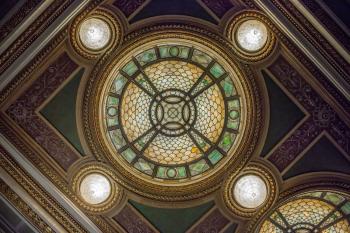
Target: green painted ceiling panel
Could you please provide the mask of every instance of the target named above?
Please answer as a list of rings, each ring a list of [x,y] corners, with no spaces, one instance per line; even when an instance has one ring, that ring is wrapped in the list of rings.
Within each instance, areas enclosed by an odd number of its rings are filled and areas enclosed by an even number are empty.
[[[305,115],[299,108],[279,87],[264,71],[263,74],[266,85],[268,91],[270,107],[270,118],[268,132],[264,147],[262,151],[262,156],[264,156],[290,131],[296,124],[302,120]]]
[[[66,84],[40,112],[65,138],[84,156],[84,153],[78,136],[76,120],[76,100],[79,84],[82,76],[84,72],[84,69],[82,69]]]
[[[210,210],[214,206],[214,202],[210,202],[197,206],[189,208],[170,209],[162,208],[157,208],[144,205],[133,201],[129,201],[140,213],[162,233],[183,233],[193,225],[199,218]]]
[[[350,174],[350,162],[345,157],[333,144],[327,137],[323,136],[300,160],[289,169],[283,177],[283,179],[287,179],[298,175],[310,172],[317,172],[324,171],[339,172],[343,173]]]

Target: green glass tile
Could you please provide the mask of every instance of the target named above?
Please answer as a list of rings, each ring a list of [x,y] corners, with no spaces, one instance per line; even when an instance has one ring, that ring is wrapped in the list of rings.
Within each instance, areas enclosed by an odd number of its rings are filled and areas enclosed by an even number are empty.
[[[126,150],[122,152],[122,156],[130,163],[133,161],[136,156],[136,155],[133,150],[132,150],[130,148],[126,149]]]
[[[135,145],[137,149],[142,150],[143,148],[154,134],[155,132],[156,131],[152,131],[150,132],[144,136],[139,139],[135,144]]]
[[[136,56],[136,58],[138,61],[142,66],[152,61],[156,60],[156,54],[154,49],[152,49],[154,48],[150,49]]]
[[[345,199],[345,198],[335,193],[327,192],[325,196],[324,195],[324,199],[329,201],[336,205],[337,205],[344,201]]]
[[[137,67],[133,61],[131,61],[123,67],[122,70],[130,76],[131,76],[136,72],[138,68]]]
[[[178,56],[178,57],[182,58],[187,59],[189,54],[190,48],[188,47],[180,47],[180,52]]]
[[[208,65],[212,60],[212,58],[206,54],[200,51],[196,50],[194,50],[193,54],[191,60],[192,58],[192,61],[196,62],[205,67],[209,66]]]
[[[217,63],[216,63],[211,67],[210,72],[214,77],[218,78],[222,76],[225,72],[225,70]]]
[[[236,135],[232,133],[226,132],[225,132],[223,137],[219,144],[219,147],[225,151],[228,152],[232,145],[236,137]]]
[[[348,202],[342,206],[341,209],[346,215],[349,214],[350,214],[350,202]]]
[[[229,113],[229,117],[233,120],[234,120],[238,119],[239,115],[239,112],[236,110],[231,110]]]
[[[134,166],[135,168],[142,172],[146,174],[151,175],[153,174],[153,171],[154,165],[148,162],[141,158],[134,164]]]
[[[159,49],[160,57],[163,58],[170,57],[169,50],[169,46],[163,46],[159,47]]]
[[[228,97],[236,95],[236,91],[232,81],[229,77],[227,77],[219,83],[221,84],[221,85],[224,90],[226,97]]]
[[[112,117],[114,118],[108,118],[107,120],[107,124],[108,128],[110,126],[115,126],[119,124],[118,119],[117,117]]]
[[[228,108],[229,110],[234,109],[239,109],[240,105],[239,100],[237,99],[229,101],[228,102]]]
[[[177,174],[177,170],[173,168],[168,168],[166,172],[168,178],[175,178],[175,177]]]
[[[118,75],[116,79],[115,79],[113,84],[111,88],[111,92],[113,92],[117,94],[121,94],[122,91],[127,81],[127,80],[124,76],[120,75]]]
[[[118,112],[116,107],[112,106],[113,107],[108,107],[107,112],[108,116],[113,117],[117,115],[117,111]]]
[[[107,106],[110,106],[114,105],[114,106],[119,104],[119,99],[115,97],[109,96],[108,95],[107,102]]]
[[[223,156],[219,151],[215,150],[211,152],[208,156],[209,159],[213,165],[214,165],[220,161]]]
[[[164,167],[160,167],[162,166],[158,167],[157,174],[156,176],[159,178],[167,178],[166,172],[166,168]]]
[[[170,56],[175,57],[177,57],[180,53],[180,48],[177,46],[172,46],[169,48],[169,52]]]
[[[227,127],[235,130],[238,130],[239,125],[239,121],[234,121],[229,119],[227,125]]]
[[[112,141],[112,142],[117,149],[119,149],[126,144],[124,139],[122,135],[120,130],[118,129],[110,131],[109,130],[110,137]]]
[[[177,172],[177,178],[183,178],[187,177],[186,171],[185,167],[178,167],[177,170],[178,174]]]
[[[206,161],[202,159],[202,160],[199,161],[193,164],[189,165],[190,172],[192,176],[194,176],[202,173],[208,169],[209,167],[209,166],[206,162]]]

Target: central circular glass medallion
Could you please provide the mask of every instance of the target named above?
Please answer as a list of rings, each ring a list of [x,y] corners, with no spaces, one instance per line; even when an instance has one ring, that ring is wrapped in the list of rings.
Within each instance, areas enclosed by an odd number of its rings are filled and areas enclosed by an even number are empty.
[[[118,71],[110,85],[105,101],[106,134],[120,157],[131,166],[146,175],[159,179],[173,179],[177,180],[186,179],[199,175],[214,168],[227,154],[234,143],[239,130],[240,120],[240,97],[230,75],[221,63],[212,56],[198,48],[181,44],[168,44],[148,47],[132,56]]]
[[[159,129],[162,134],[169,136],[180,136],[188,131],[194,123],[196,115],[196,106],[194,101],[184,92],[180,90],[174,89],[170,89],[158,94],[154,99],[151,104],[150,110],[151,120],[152,125]]]

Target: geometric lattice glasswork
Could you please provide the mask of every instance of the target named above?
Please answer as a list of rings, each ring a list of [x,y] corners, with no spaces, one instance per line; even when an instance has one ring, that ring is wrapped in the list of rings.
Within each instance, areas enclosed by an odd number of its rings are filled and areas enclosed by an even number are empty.
[[[275,210],[263,223],[259,231],[261,233],[279,232],[284,233],[294,232],[299,233],[312,233],[316,232],[321,233],[345,233],[350,232],[350,225],[349,221],[350,213],[350,200],[347,198],[337,193],[329,192],[311,192],[298,195],[287,202]]]
[[[238,26],[236,34],[236,39],[239,46],[245,50],[246,50],[250,52],[255,52],[263,48],[267,41],[268,33],[267,29],[264,23],[254,19],[250,19],[250,20],[245,21],[240,25]]]
[[[107,45],[111,38],[111,30],[107,23],[101,19],[97,18],[90,18],[84,21],[83,21],[79,28],[79,36],[81,41],[84,46],[90,49],[94,50],[98,50],[103,48]]]
[[[263,204],[266,201],[268,192],[267,187],[263,179],[256,175],[246,175],[241,177],[240,177],[236,182],[234,186],[234,197],[237,202],[242,206],[246,208],[256,208]]]
[[[195,47],[176,44],[164,44],[148,48],[129,59],[116,75],[109,89],[108,95],[104,104],[104,113],[107,137],[118,153],[129,165],[146,175],[162,180],[176,180],[187,179],[201,174],[214,168],[227,154],[234,143],[239,131],[241,115],[241,106],[240,99],[235,86],[229,74],[219,62],[205,52]]]

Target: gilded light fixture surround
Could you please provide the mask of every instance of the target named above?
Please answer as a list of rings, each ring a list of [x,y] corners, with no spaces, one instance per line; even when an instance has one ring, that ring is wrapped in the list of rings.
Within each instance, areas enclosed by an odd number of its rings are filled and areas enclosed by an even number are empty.
[[[114,173],[109,170],[106,166],[95,163],[94,164],[90,163],[91,164],[86,164],[80,168],[78,170],[71,180],[71,186],[73,190],[76,194],[75,199],[78,204],[88,211],[92,213],[99,213],[108,211],[119,203],[120,203],[123,197],[124,193],[123,189],[117,183],[114,178]],[[102,187],[105,190],[97,190]],[[92,182],[100,182],[98,184]]]
[[[122,28],[119,20],[115,14],[106,9],[100,9],[95,10],[89,14],[85,12],[80,15],[75,19],[70,27],[70,41],[72,46],[77,53],[81,56],[88,59],[95,59],[102,54],[106,52],[109,48],[114,48],[121,43],[122,33]]]
[[[232,42],[235,52],[239,58],[246,62],[256,62],[260,61],[264,59],[270,55],[274,49],[276,44],[276,38],[274,34],[271,29],[272,25],[270,21],[263,15],[259,12],[251,11],[245,11],[233,17],[228,23],[226,30],[226,35]]]
[[[256,163],[252,163],[241,171],[237,173],[233,173],[225,179],[222,189],[222,197],[227,208],[233,213],[238,216],[245,218],[249,218],[259,212],[263,213],[271,207],[275,201],[277,197],[278,192],[278,188],[276,180],[273,175],[268,168],[260,164]],[[252,190],[248,190],[248,193],[243,193],[239,192],[239,188],[251,188],[248,184],[252,181],[258,184],[253,184]],[[255,193],[262,196],[259,197],[250,197],[244,198],[239,195],[244,194],[251,195]]]
[[[149,198],[163,200],[186,200],[200,197],[217,190],[226,168],[240,170],[252,154],[260,131],[260,101],[257,87],[253,78],[246,77],[234,61],[235,57],[223,45],[230,47],[230,43],[217,36],[208,36],[202,31],[197,33],[196,28],[174,29],[170,26],[162,28],[157,27],[134,33],[120,51],[109,57],[105,56],[97,65],[87,89],[84,101],[85,131],[93,152],[100,159],[107,158],[115,167],[121,182],[126,188]]]
[[[343,232],[345,233],[350,231],[350,223],[348,217],[350,213],[350,201],[349,196],[338,192],[326,190],[315,190],[311,192],[305,192],[292,197],[282,203],[262,222],[261,227],[259,224],[256,232],[260,233],[273,232],[317,232],[321,233],[336,232]]]

